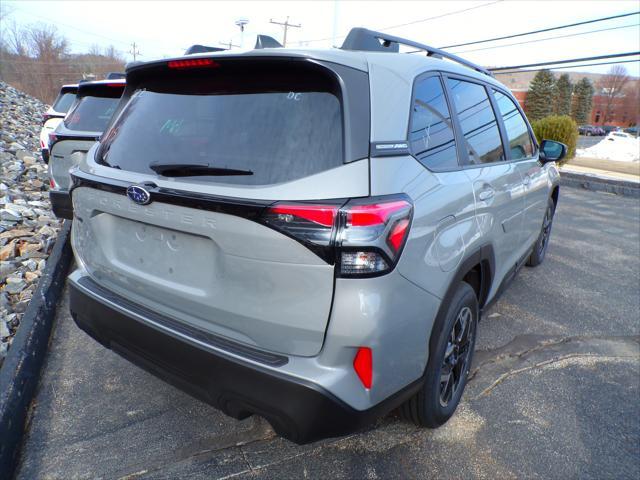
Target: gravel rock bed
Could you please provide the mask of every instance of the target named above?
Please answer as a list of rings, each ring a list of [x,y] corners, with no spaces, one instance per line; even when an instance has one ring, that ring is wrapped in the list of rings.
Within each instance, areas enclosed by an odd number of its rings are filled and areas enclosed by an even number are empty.
[[[4,82],[0,82],[0,362],[1,366],[42,273],[61,224],[52,213],[49,199],[47,166],[42,159],[39,146],[39,135],[41,128],[41,118],[48,105],[13,88]]]

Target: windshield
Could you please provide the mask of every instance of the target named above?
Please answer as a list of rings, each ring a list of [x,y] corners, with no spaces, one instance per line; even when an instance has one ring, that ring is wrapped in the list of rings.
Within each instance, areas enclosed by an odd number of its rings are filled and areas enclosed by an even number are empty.
[[[222,183],[264,185],[293,180],[341,165],[343,143],[341,105],[339,99],[331,93],[322,91],[297,91],[293,90],[198,94],[167,93],[139,90],[135,93],[118,121],[106,136],[102,150],[102,162],[109,166],[142,173],[155,174],[149,164],[207,165],[219,169],[251,171],[251,175],[235,176],[219,173],[214,176],[201,176],[197,179]]]
[[[119,100],[118,98],[109,98],[85,96],[81,98],[79,102],[69,115],[65,118],[64,123],[69,130],[96,132],[103,132],[112,116]]]
[[[67,113],[73,102],[77,94],[68,92],[59,95],[55,102],[53,106],[53,110],[60,113]]]

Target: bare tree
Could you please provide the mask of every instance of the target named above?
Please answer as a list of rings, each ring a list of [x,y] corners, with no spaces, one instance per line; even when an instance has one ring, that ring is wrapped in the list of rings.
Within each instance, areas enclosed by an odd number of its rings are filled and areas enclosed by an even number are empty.
[[[604,105],[603,124],[611,121],[614,115],[613,107],[616,102],[616,98],[623,96],[625,87],[630,79],[627,71],[625,67],[620,65],[613,65],[606,75],[602,77],[598,83],[598,93],[604,98],[603,107]]]

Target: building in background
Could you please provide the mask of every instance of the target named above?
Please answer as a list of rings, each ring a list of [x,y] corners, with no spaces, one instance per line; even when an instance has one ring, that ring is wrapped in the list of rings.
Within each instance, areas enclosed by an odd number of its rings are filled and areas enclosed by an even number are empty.
[[[610,100],[597,86],[604,74],[577,72],[561,72],[554,72],[556,78],[563,73],[568,73],[573,84],[585,77],[592,82],[596,90],[593,99],[592,109],[589,122],[594,125],[609,125],[623,127],[635,126],[640,124],[640,78],[631,77],[625,89],[625,93]],[[530,71],[497,76],[499,80],[509,87],[523,110],[529,85],[536,72]]]

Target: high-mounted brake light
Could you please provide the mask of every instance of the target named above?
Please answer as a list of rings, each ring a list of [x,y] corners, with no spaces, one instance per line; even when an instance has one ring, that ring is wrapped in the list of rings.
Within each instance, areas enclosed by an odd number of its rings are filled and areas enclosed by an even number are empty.
[[[372,386],[373,369],[372,354],[372,350],[368,347],[359,347],[353,361],[353,366],[356,373],[365,388],[369,390]]]
[[[209,58],[194,58],[196,59],[173,60],[168,62],[168,67],[172,69],[185,69],[190,68],[209,67],[213,68],[221,66],[218,63]]]

